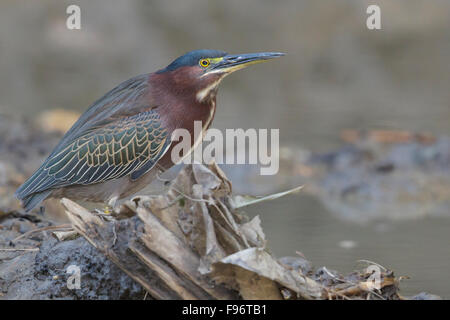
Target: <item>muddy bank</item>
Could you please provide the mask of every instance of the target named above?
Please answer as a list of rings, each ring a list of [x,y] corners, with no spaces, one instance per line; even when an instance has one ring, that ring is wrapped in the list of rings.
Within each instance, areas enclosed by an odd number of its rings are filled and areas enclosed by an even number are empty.
[[[52,149],[58,142],[62,135],[60,131],[45,131],[33,122],[26,119],[0,115],[0,214],[22,209],[13,195],[15,191],[39,166]]]
[[[0,299],[143,299],[145,295],[143,288],[129,277],[82,237],[71,240],[59,241],[52,235],[51,231],[36,232],[18,240],[13,240],[34,229],[54,226],[54,223],[32,216],[16,214],[11,214],[3,216],[0,226]],[[80,268],[81,284],[79,288],[74,287],[75,281],[70,279],[74,265]]]

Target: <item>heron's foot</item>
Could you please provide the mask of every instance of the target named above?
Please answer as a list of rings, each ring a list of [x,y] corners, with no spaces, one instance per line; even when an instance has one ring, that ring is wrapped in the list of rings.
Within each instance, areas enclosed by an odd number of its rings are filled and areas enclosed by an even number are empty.
[[[108,202],[108,206],[107,204],[108,209],[106,210],[110,213],[109,214],[117,213],[119,208],[118,196],[113,196]]]
[[[113,208],[114,209],[112,206],[108,205],[104,207],[103,212],[106,215],[110,215],[114,212]]]
[[[112,207],[108,205],[101,209],[95,209],[95,211],[94,213],[101,218],[107,220],[112,220],[114,216],[114,211]]]
[[[108,220],[111,220],[118,212],[119,206],[116,204],[118,204],[117,197],[114,197],[109,200],[107,205],[102,209],[95,209],[95,213],[99,216]]]

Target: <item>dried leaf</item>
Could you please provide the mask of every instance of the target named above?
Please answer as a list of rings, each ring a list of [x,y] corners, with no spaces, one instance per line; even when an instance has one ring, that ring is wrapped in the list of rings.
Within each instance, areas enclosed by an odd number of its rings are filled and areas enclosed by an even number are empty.
[[[261,247],[265,247],[266,243],[266,240],[265,235],[261,227],[261,221],[259,215],[257,215],[250,221],[242,225],[241,226],[241,230],[245,236],[248,241],[255,246]]]
[[[192,166],[192,171],[196,182],[202,186],[205,191],[211,191],[216,189],[220,186],[222,181],[217,176],[217,175],[212,172],[209,168],[202,165],[195,164],[193,165]],[[210,192],[207,193],[210,194]]]
[[[212,278],[227,282],[227,277],[216,277],[218,273],[226,274],[228,268],[228,273],[230,273],[230,268],[233,269],[237,267],[248,271],[260,277],[274,281],[280,285],[289,289],[295,292],[300,296],[306,299],[319,298],[322,294],[322,289],[316,282],[302,275],[298,272],[294,272],[284,267],[269,254],[264,250],[256,248],[250,248],[238,252],[232,255],[226,257],[219,262],[213,265]],[[263,286],[259,282],[259,278],[252,277],[253,281],[247,284],[253,286]],[[239,285],[244,283],[244,279],[235,279]],[[265,293],[270,296],[274,295],[272,291]],[[260,298],[260,293],[254,299]],[[249,274],[245,273],[247,279]],[[234,271],[235,276],[239,275]],[[279,298],[281,297],[278,291]],[[247,296],[248,299],[253,299]],[[248,290],[251,292],[254,290]],[[233,285],[233,283],[228,284]]]

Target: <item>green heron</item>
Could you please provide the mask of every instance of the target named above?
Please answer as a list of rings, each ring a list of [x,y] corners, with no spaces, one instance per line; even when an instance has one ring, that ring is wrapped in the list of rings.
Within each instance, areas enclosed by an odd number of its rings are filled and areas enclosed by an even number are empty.
[[[49,197],[78,199],[97,202],[106,202],[113,208],[117,200],[135,193],[150,183],[159,169],[167,169],[174,165],[171,159],[172,135],[176,129],[183,128],[193,132],[195,121],[201,121],[204,131],[210,126],[215,113],[217,88],[220,82],[226,75],[250,65],[283,55],[283,53],[271,52],[231,55],[221,51],[211,50],[196,50],[188,53],[176,59],[165,68],[153,73],[136,76],[120,84],[90,106],[64,136],[41,166],[16,192],[16,197],[21,201],[27,212]],[[193,147],[199,141],[190,141]]]

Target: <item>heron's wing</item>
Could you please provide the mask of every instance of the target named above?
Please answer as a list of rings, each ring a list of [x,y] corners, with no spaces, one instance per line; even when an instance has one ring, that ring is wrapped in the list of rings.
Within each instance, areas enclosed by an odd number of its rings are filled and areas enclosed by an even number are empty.
[[[115,118],[117,119],[123,117],[135,115],[146,110],[151,103],[146,95],[149,89],[149,84],[148,82],[149,74],[144,74],[132,78],[118,85],[92,104],[80,117],[75,123],[66,133],[58,144],[53,150],[51,155],[56,154],[68,143],[92,128],[99,125],[99,123],[104,123],[110,121]]]
[[[61,146],[59,151],[52,154],[38,171],[25,183],[26,187],[22,192],[28,194],[40,192],[53,188],[75,185],[84,185],[102,182],[130,175],[132,179],[136,179],[151,169],[169,148],[171,142],[168,130],[162,126],[158,112],[154,110],[150,110],[135,115],[119,119],[91,127],[82,134]]]
[[[74,185],[83,185],[96,183],[118,178],[131,174],[132,179],[136,179],[153,168],[158,161],[168,149],[171,141],[167,129],[162,126],[159,115],[156,111],[150,110],[136,115],[124,118],[99,126],[93,126],[83,134],[61,147],[59,151],[51,155],[40,169],[36,172],[37,176],[28,180],[33,180],[24,191],[28,194],[39,192],[53,188]]]
[[[127,126],[131,136],[131,120],[136,120],[135,137],[140,145],[143,132],[148,131],[152,128],[144,125],[143,119],[147,119],[156,126],[160,126],[160,121],[156,114],[145,113],[152,108],[148,104],[152,104],[147,93],[149,92],[148,73],[130,79],[117,86],[95,102],[86,110],[64,136],[40,168],[22,185],[18,188],[15,194],[19,199],[23,199],[33,193],[60,186],[73,184],[76,180],[80,183],[90,183],[102,179],[111,178],[118,175],[121,169],[111,169],[110,165],[118,163],[113,161],[114,157],[118,160],[119,155],[108,153],[108,167],[102,162],[100,168],[98,166],[107,154],[101,153],[108,144],[102,145],[102,139],[110,139],[113,132],[118,133],[128,118]],[[68,170],[69,166],[75,166],[75,159],[70,155],[82,155],[87,145],[87,151],[94,150],[94,154],[79,158],[78,166],[87,161],[87,165],[82,168],[77,166],[78,171]],[[126,162],[122,173],[131,170],[143,170],[143,163]],[[141,160],[145,157],[138,152],[143,148],[139,145],[141,149],[136,150],[135,156]],[[157,134],[154,143],[162,142]],[[62,166],[64,161],[72,161],[66,166]],[[170,143],[167,138],[163,143]],[[147,162],[146,167],[152,164]],[[127,140],[129,135],[124,135]],[[82,171],[85,175],[81,176]],[[56,159],[60,160],[58,164]],[[99,176],[101,171],[103,175]]]

